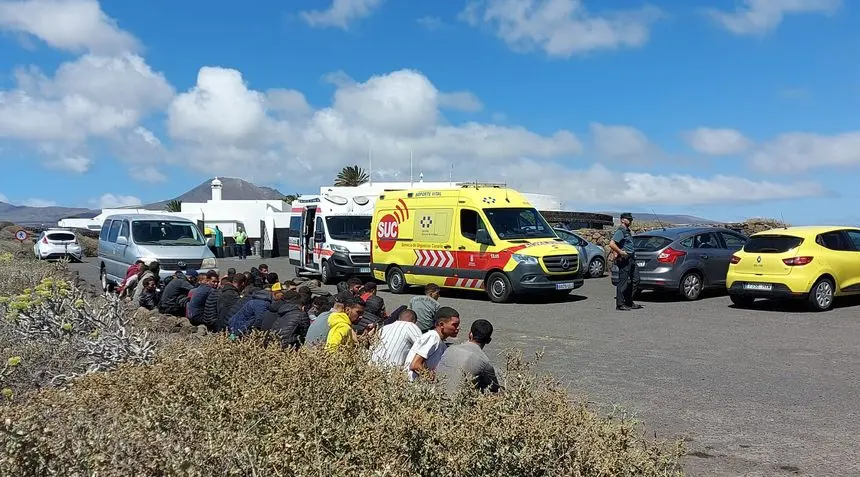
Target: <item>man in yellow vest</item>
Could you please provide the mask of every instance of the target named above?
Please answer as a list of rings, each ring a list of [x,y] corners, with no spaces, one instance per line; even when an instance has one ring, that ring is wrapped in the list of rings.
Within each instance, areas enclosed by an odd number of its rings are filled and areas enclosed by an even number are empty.
[[[238,249],[238,254],[239,258],[243,260],[247,258],[246,243],[247,239],[247,235],[243,228],[240,228],[234,237],[236,245]]]

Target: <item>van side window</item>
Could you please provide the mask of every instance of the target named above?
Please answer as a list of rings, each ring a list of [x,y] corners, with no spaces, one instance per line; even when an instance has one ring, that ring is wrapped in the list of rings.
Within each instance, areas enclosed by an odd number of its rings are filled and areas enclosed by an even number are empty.
[[[121,221],[116,220],[112,222],[108,237],[108,242],[116,242],[120,230],[122,225]]]
[[[461,209],[460,214],[460,227],[462,236],[471,240],[475,241],[477,237],[477,230],[486,230],[486,226],[477,211],[466,209]]]
[[[322,217],[318,216],[315,221],[314,231],[315,233],[319,232],[323,232],[325,231]]]
[[[119,233],[119,237],[124,237],[129,240],[129,234],[130,228],[128,222],[129,221],[123,221],[122,224],[121,229]]]
[[[100,232],[99,236],[99,240],[103,241],[107,241],[108,239],[108,235],[110,227],[112,222],[110,221],[105,221],[102,226]]]
[[[290,217],[290,223],[289,227],[290,237],[300,237],[301,227],[301,217],[297,215]]]

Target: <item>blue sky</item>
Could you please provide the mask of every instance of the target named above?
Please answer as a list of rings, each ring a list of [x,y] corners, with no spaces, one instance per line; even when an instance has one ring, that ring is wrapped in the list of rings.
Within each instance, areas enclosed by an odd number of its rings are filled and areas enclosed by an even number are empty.
[[[446,180],[452,163],[456,180],[502,180],[524,191],[556,194],[573,210],[634,210],[692,214],[726,220],[782,215],[791,223],[860,223],[855,180],[860,162],[860,69],[858,61],[860,6],[836,0],[780,0],[681,2],[538,0],[432,1],[377,0],[259,1],[244,5],[225,1],[97,2],[93,0],[0,0],[0,158],[7,163],[0,200],[19,204],[93,207],[156,201],[174,196],[215,175],[238,177],[289,192],[314,192],[346,164],[368,165],[368,150],[373,150],[374,180],[408,179],[410,150],[426,180]]]

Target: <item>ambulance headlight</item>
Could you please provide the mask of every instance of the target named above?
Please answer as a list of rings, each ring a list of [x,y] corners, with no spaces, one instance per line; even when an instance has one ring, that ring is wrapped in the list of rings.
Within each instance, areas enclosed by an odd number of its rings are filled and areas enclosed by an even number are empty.
[[[349,251],[346,247],[339,245],[333,244],[329,246],[333,252],[342,253],[349,253]]]
[[[538,259],[535,257],[526,255],[518,254],[513,254],[511,258],[519,264],[530,265],[534,265],[538,264]]]

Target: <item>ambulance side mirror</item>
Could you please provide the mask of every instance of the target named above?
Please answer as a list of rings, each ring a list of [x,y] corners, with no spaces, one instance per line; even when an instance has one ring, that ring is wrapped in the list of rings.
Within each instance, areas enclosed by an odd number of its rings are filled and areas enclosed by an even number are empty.
[[[476,242],[483,245],[493,245],[493,242],[490,236],[488,231],[485,229],[478,229],[476,235]]]

